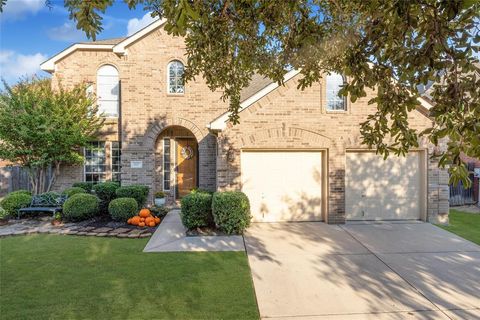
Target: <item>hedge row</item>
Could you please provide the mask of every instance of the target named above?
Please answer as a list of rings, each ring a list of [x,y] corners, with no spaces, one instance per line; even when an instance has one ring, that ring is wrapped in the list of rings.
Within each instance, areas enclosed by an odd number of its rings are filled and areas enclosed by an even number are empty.
[[[181,216],[182,222],[187,229],[192,229],[211,226],[215,224],[218,228],[229,234],[242,234],[245,229],[249,226],[251,218],[249,201],[246,195],[241,192],[216,192],[213,195],[209,192],[195,190],[181,199]]]
[[[66,189],[61,193],[68,196],[63,206],[63,216],[66,220],[75,221],[85,220],[101,214],[110,214],[113,220],[126,220],[137,213],[138,209],[143,207],[147,199],[149,191],[149,187],[141,185],[135,185],[120,187],[119,183],[113,182],[108,182],[95,184],[84,182],[74,183],[72,187]],[[0,203],[0,219],[16,216],[19,209],[29,206],[32,200],[31,193],[27,190],[19,190],[9,193]],[[56,192],[48,192],[40,195],[41,197],[50,198],[56,198],[61,195]]]

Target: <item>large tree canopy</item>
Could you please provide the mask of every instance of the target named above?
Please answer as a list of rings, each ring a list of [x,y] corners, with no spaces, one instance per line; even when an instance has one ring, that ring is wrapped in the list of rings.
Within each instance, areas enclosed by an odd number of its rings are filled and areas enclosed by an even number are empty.
[[[441,153],[440,166],[449,165],[453,180],[467,180],[467,169],[460,159],[461,152],[480,159],[480,79],[475,73],[480,71],[477,65],[480,39],[479,14],[480,4],[477,0],[223,0],[124,0],[130,8],[140,5],[153,14],[167,19],[166,29],[173,34],[185,37],[188,59],[185,78],[189,80],[198,75],[204,76],[211,90],[219,89],[230,102],[230,119],[235,125],[239,120],[240,90],[249,83],[253,74],[258,73],[282,84],[284,73],[293,68],[301,70],[300,89],[310,86],[328,72],[339,72],[348,76],[348,82],[340,93],[353,100],[366,95],[365,88],[375,88],[379,95],[369,102],[377,105],[377,111],[361,124],[363,142],[385,156],[390,153],[405,154],[409,149],[418,145],[418,136],[425,135],[436,145],[443,138],[448,139],[448,148]],[[80,29],[93,39],[101,30],[102,15],[114,0],[65,0],[65,5]],[[419,86],[434,82],[431,98],[434,106],[430,111],[433,126],[424,132],[413,131],[408,122],[408,113],[418,106]]]

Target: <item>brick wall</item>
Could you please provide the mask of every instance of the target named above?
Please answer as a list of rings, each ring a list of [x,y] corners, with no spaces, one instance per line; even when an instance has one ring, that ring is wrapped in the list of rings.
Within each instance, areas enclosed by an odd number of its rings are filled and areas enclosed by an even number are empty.
[[[369,90],[367,97],[359,99],[354,103],[347,103],[347,112],[330,112],[325,110],[325,96],[324,83],[320,82],[303,91],[297,90],[298,76],[261,99],[241,113],[240,124],[229,128],[220,134],[219,145],[219,155],[217,159],[218,185],[220,189],[241,189],[240,172],[240,149],[245,148],[313,148],[328,149],[328,171],[327,175],[329,191],[328,198],[328,213],[325,218],[330,223],[343,223],[345,219],[345,152],[349,149],[367,148],[361,142],[359,124],[375,111],[375,106],[367,103],[376,94]],[[428,194],[427,212],[429,221],[439,221],[448,213],[448,175],[446,171],[438,169],[436,159],[428,159]],[[431,122],[419,112],[415,111],[411,114],[409,119],[411,126],[419,130],[427,127]],[[419,146],[431,156],[434,148],[422,139]],[[225,153],[231,154],[229,159]]]

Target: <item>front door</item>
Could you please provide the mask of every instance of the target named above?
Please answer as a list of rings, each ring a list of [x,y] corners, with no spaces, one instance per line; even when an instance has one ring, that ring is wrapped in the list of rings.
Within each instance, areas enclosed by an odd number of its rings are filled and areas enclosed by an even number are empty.
[[[177,170],[176,174],[177,184],[177,198],[181,198],[189,193],[193,188],[197,187],[197,153],[198,147],[196,140],[191,138],[176,138],[176,148]]]

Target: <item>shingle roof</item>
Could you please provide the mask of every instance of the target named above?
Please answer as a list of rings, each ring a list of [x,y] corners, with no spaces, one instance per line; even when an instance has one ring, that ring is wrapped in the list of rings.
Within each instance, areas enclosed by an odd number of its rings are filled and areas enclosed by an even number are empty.
[[[115,45],[121,42],[127,38],[125,37],[120,37],[118,38],[114,38],[101,40],[82,42],[79,43],[83,44],[94,44],[103,45]]]
[[[240,102],[242,102],[254,95],[261,90],[269,85],[274,82],[272,80],[268,78],[258,74],[254,74],[248,86],[242,89],[240,97]]]

